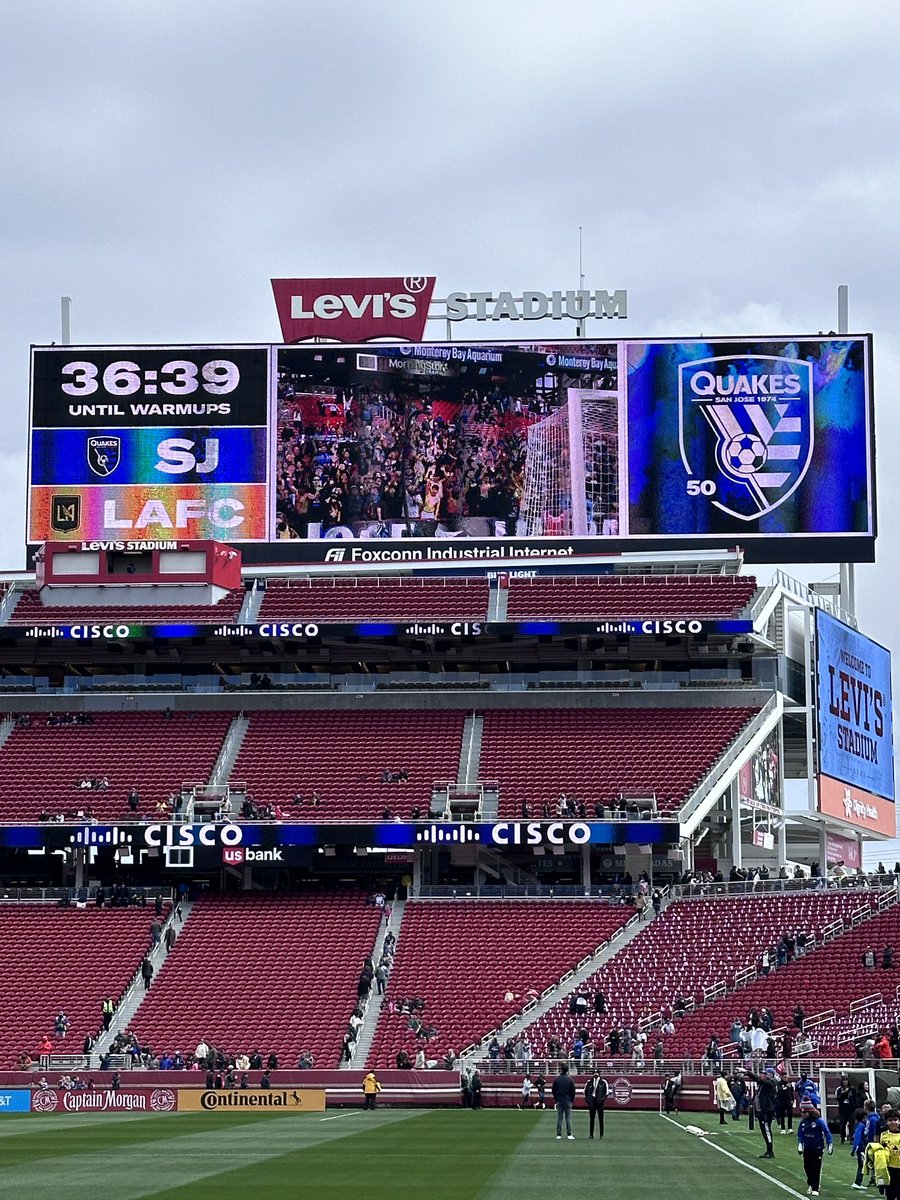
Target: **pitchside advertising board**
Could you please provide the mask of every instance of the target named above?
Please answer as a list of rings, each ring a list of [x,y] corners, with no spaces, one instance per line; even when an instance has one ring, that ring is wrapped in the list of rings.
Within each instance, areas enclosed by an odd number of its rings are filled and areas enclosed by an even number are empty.
[[[891,652],[821,610],[816,611],[816,654],[819,811],[866,830],[894,836],[896,829],[892,711]]]
[[[282,561],[337,571],[408,566],[418,569],[587,566],[623,550],[742,545],[749,559],[864,560],[874,557],[875,510],[870,337],[702,340],[256,347],[33,348],[32,365],[28,539],[113,542],[123,538],[210,538],[243,543],[245,562]]]

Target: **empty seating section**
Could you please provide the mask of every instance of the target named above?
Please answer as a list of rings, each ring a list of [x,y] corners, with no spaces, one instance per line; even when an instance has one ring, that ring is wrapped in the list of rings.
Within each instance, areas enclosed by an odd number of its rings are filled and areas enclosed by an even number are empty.
[[[357,984],[364,958],[372,953],[381,913],[368,905],[365,893],[356,890],[313,895],[264,895],[206,896],[198,900],[131,1025],[143,1043],[157,1051],[192,1053],[201,1038],[227,1054],[277,1053],[280,1065],[293,1068],[300,1052],[310,1050],[319,1068],[337,1067],[342,1040],[357,1000]]]
[[[500,781],[501,817],[518,816],[526,802],[531,817],[540,817],[543,802],[549,803],[554,816],[560,792],[584,801],[591,817],[596,804],[612,806],[622,792],[656,797],[659,811],[671,811],[679,807],[756,711],[748,708],[710,708],[676,709],[636,708],[630,709],[485,711],[480,770],[481,778]]]
[[[383,1007],[368,1064],[383,1067],[394,1066],[397,1052],[405,1048],[413,1059],[420,1044],[428,1059],[441,1058],[450,1047],[457,1053],[483,1036],[560,978],[618,929],[631,914],[622,907],[595,901],[412,901],[406,907],[387,993],[389,1002],[416,997],[424,999],[423,1024],[437,1028],[436,1036],[420,1043],[407,1028],[408,1017]]]
[[[775,1028],[792,1026],[794,1006],[800,1004],[808,1019],[831,1008],[839,1016],[847,1015],[852,1002],[877,991],[893,994],[900,971],[865,970],[861,957],[870,945],[878,956],[885,945],[897,945],[898,909],[892,907],[805,956],[740,990],[736,994],[719,1000],[677,1023],[675,1035],[667,1040],[666,1052],[675,1056],[700,1054],[713,1033],[724,1044],[728,1039],[728,1031],[735,1016],[745,1018],[750,1009],[766,1006],[772,1010]],[[808,1029],[813,1045],[828,1050],[833,1036],[825,1025]]]
[[[92,606],[43,606],[38,591],[30,590],[23,592],[10,618],[10,625],[76,624],[83,623],[117,623],[121,622],[155,624],[178,623],[212,623],[237,620],[245,594],[243,589],[233,589],[216,605],[185,604],[181,605],[148,603],[139,605],[112,600],[108,605]]]
[[[707,575],[640,576],[616,575],[596,577],[557,577],[509,580],[508,620],[540,618],[570,619],[604,617],[667,617],[734,618],[745,608],[756,590],[756,581],[753,577]]]
[[[94,817],[105,821],[132,818],[126,800],[132,788],[138,789],[140,800],[139,816],[160,819],[153,807],[187,782],[207,782],[234,714],[205,712],[173,714],[168,721],[162,712],[138,713],[95,713],[91,725],[70,724],[49,726],[45,714],[33,714],[30,726],[14,728],[0,752],[0,821],[35,821],[41,813],[72,813],[92,807]],[[108,780],[107,790],[83,789],[75,785],[83,779],[103,778]]]
[[[310,619],[340,623],[395,619],[463,619],[486,620],[488,604],[488,584],[484,579],[399,579],[371,577],[353,580],[321,579],[287,582],[269,580],[260,611],[260,620]]]
[[[0,990],[0,1027],[4,1031],[0,1054],[0,1069],[13,1069],[19,1054],[25,1052],[36,1058],[39,1039],[47,1033],[53,1042],[53,1054],[81,1054],[85,1034],[95,1035],[102,1025],[101,1001],[109,995],[117,1003],[149,946],[153,907],[115,909],[90,907],[61,909],[51,904],[0,904],[0,957],[3,963],[3,986]],[[66,1037],[54,1034],[54,1020],[61,1009],[71,1020]]]
[[[258,802],[288,804],[299,790],[308,802],[302,808],[291,808],[291,819],[324,821],[345,820],[380,820],[386,808],[396,817],[409,818],[414,805],[426,816],[430,808],[432,784],[437,780],[456,780],[465,714],[455,711],[291,711],[254,712],[231,777],[247,783],[249,793]],[[408,782],[380,783],[382,771],[407,769]],[[315,790],[322,801],[317,809],[308,803]]]
[[[811,892],[795,895],[678,901],[673,903],[579,989],[592,997],[600,989],[607,998],[607,1015],[596,1016],[591,1002],[588,1017],[569,1015],[567,1002],[561,1002],[538,1020],[531,1044],[537,1053],[544,1051],[548,1039],[556,1033],[567,1050],[576,1027],[587,1026],[597,1047],[612,1028],[638,1028],[639,1021],[674,1005],[679,997],[702,1004],[704,990],[722,982],[733,988],[735,974],[748,965],[755,965],[763,949],[770,948],[787,932],[805,931],[809,937],[820,937],[823,930],[838,918],[849,922],[852,913],[875,904],[873,892]],[[733,1015],[747,1013],[749,991],[741,990],[732,1000],[725,1028],[711,1027],[698,1052],[704,1049],[710,1033],[727,1034]],[[668,1058],[685,1047],[680,1037],[664,1043]],[[679,1024],[679,1031],[696,1018],[704,1029],[702,1014]],[[771,974],[770,983],[781,977]]]

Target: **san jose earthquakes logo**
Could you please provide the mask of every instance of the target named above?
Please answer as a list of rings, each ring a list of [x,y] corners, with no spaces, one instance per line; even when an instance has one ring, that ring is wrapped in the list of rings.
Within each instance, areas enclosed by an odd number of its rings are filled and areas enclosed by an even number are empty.
[[[679,433],[681,456],[686,469],[699,490],[691,493],[707,496],[715,507],[740,520],[752,521],[778,508],[799,486],[811,465],[814,441],[812,364],[780,356],[739,356],[725,355],[679,365]]]
[[[88,465],[93,473],[102,477],[106,477],[112,474],[119,464],[121,453],[121,438],[113,435],[90,436],[87,440],[87,453]]]

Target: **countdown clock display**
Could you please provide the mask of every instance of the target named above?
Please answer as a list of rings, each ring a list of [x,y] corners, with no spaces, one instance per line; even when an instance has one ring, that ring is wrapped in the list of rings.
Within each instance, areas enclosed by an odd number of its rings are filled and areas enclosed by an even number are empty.
[[[129,426],[185,424],[211,425],[266,426],[268,413],[268,347],[130,347],[126,348],[54,347],[32,349],[31,428],[107,428],[111,423]]]
[[[131,347],[33,347],[32,356],[28,531],[29,543],[51,540],[114,540],[118,538],[267,540],[269,535],[269,424],[271,408],[271,352],[268,346],[218,346],[180,345]]]

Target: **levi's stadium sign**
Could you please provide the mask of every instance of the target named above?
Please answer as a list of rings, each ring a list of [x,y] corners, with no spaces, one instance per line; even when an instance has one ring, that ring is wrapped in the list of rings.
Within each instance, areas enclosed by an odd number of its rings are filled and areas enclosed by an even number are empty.
[[[432,298],[437,278],[426,276],[308,279],[272,279],[272,286],[284,340],[291,343],[316,338],[352,343],[382,338],[422,341],[427,320],[496,322],[503,320],[583,320],[627,317],[627,292],[579,289],[545,291],[524,290],[517,296],[510,291],[488,292],[453,292],[443,298]]]

